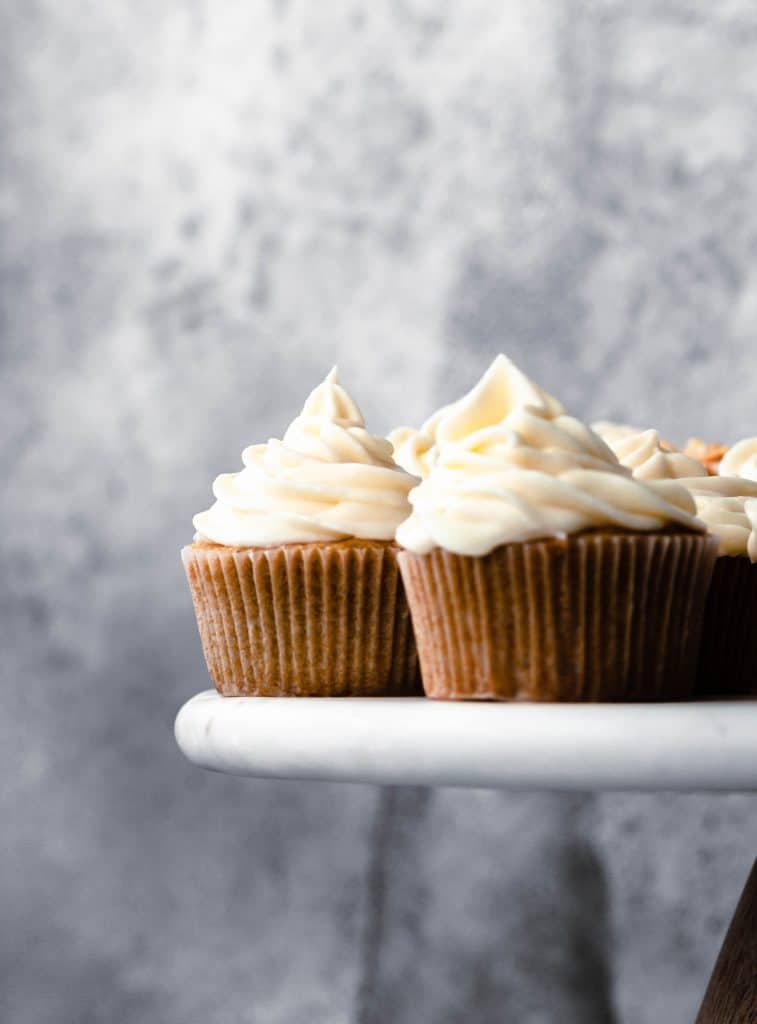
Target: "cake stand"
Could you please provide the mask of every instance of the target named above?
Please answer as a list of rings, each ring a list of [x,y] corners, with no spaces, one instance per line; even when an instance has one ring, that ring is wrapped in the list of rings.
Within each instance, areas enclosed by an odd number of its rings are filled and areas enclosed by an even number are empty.
[[[189,761],[211,770],[253,777],[321,780],[399,785],[460,786],[510,789],[680,791],[757,791],[757,700],[705,701],[669,704],[481,704],[406,698],[317,699],[305,698],[225,698],[210,690],[191,698],[179,712],[174,726],[177,743]],[[757,1022],[757,867],[752,873],[725,940],[698,1018],[698,1024]]]
[[[216,771],[257,777],[313,779],[368,783],[574,790],[642,790],[757,791],[757,701],[709,701],[669,704],[559,704],[440,702],[417,698],[226,698],[207,690],[188,701],[177,715],[175,731],[179,746],[191,762]]]

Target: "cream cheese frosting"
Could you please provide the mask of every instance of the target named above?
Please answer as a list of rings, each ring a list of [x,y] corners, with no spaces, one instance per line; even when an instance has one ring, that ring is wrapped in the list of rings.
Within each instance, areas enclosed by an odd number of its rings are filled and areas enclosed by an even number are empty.
[[[757,482],[757,437],[750,437],[742,440],[733,445],[726,453],[720,463],[718,471],[721,475],[740,477]]]
[[[592,428],[601,435],[623,466],[629,468],[637,479],[646,480],[676,479],[684,477],[707,476],[707,471],[701,463],[683,453],[663,446],[658,432],[652,429],[639,431],[635,433],[619,432],[616,424],[598,423]]]
[[[600,527],[652,532],[672,525],[701,531],[692,496],[672,479],[643,483],[622,466],[606,443],[588,426],[566,414],[562,405],[535,385],[504,356],[499,356],[465,398],[441,410],[420,429],[422,434],[433,441],[437,449],[434,463],[425,479],[409,494],[413,513],[398,529],[396,538],[403,547],[421,555],[438,546],[462,555],[482,556],[501,544],[547,537],[560,537]]]
[[[632,471],[634,477],[648,481],[661,480],[674,478],[693,495],[697,516],[706,526],[708,530],[719,538],[721,555],[750,557],[751,561],[757,561],[757,482],[731,475],[710,476],[699,461],[683,454],[662,447],[658,433],[652,429],[613,440],[610,445],[621,463]],[[737,453],[733,463],[735,468],[749,468],[749,458],[757,455],[757,438],[752,450],[748,440]]]
[[[396,462],[409,472],[422,477],[427,476],[435,464],[440,448],[473,432],[480,426],[503,422],[511,410],[527,406],[556,415],[564,412],[563,406],[526,376],[510,359],[500,353],[496,358],[476,386],[460,399],[439,409],[418,428],[398,427],[388,435],[394,447]]]
[[[408,493],[418,480],[394,463],[390,441],[368,433],[358,405],[339,383],[336,366],[308,397],[300,414],[291,424],[282,438],[247,447],[242,455],[243,471],[218,476],[213,484],[214,504],[193,518],[197,538],[228,546],[264,546],[298,542],[334,541],[351,538],[391,541],[399,524],[409,515]]]
[[[426,477],[435,463],[437,451],[434,441],[429,437],[418,430],[410,427],[398,427],[388,434],[388,440],[392,444],[394,457],[398,465],[413,475],[420,477]]]
[[[720,555],[749,557],[752,562],[757,562],[757,482],[738,477],[708,476],[678,480],[693,494],[698,518],[704,522],[710,532],[720,539]]]
[[[643,428],[607,420],[593,422],[590,427],[605,440],[608,445],[612,445],[621,440],[638,435],[643,433]]]

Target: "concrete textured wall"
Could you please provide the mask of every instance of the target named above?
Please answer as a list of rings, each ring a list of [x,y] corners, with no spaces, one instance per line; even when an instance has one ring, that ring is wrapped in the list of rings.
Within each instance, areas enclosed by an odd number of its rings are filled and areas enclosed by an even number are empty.
[[[291,2],[0,0],[0,411],[2,448],[0,802],[0,1019],[5,1024],[187,1024],[456,1021],[655,1024],[691,1021],[736,898],[757,848],[757,803],[747,796],[564,796],[253,782],[209,775],[184,764],[172,742],[171,721],[180,702],[207,684],[178,552],[218,470],[237,468],[242,445],[281,432],[304,396],[335,360],[376,430],[419,418],[472,383],[493,353],[503,348],[579,414],[656,424],[674,440],[693,432],[726,440],[756,430],[757,346],[757,9],[749,0],[713,4],[607,0],[406,0]]]

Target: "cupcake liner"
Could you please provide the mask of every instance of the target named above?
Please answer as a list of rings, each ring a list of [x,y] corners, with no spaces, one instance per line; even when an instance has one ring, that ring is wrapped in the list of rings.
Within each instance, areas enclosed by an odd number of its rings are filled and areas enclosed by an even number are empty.
[[[712,576],[704,614],[699,670],[697,675],[696,692],[701,695],[757,695],[757,563],[752,563],[747,556],[722,556],[717,558]]]
[[[347,541],[324,544],[294,544],[268,548],[235,548],[198,544],[185,547],[182,553],[208,669],[218,691],[224,695],[312,696],[405,695],[421,693],[417,653],[394,545],[378,542]]]
[[[683,699],[693,692],[703,609],[718,542],[706,535],[690,533],[629,534],[597,533],[505,545],[478,559],[435,549],[425,557],[402,551],[399,560],[413,619],[426,695],[442,699],[565,701],[602,701]]]

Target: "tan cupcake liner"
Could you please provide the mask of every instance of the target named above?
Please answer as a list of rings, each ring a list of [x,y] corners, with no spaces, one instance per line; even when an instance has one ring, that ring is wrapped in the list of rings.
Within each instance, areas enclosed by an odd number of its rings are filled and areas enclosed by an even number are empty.
[[[722,556],[717,558],[710,585],[703,622],[700,662],[696,686],[697,693],[701,695],[757,695],[757,563],[753,564],[747,557]]]
[[[422,693],[411,621],[398,568],[396,547],[390,543],[348,541],[323,544],[296,544],[267,548],[235,548],[198,544],[183,548],[182,556],[192,596],[208,672],[222,695],[313,696],[405,695]]]
[[[412,614],[426,695],[433,698],[452,699],[562,701],[627,701],[684,699],[693,691],[705,598],[718,544],[711,536],[689,533],[630,534],[597,532],[568,538],[506,545],[481,558],[464,557],[436,549],[424,557],[401,551],[399,561]]]

